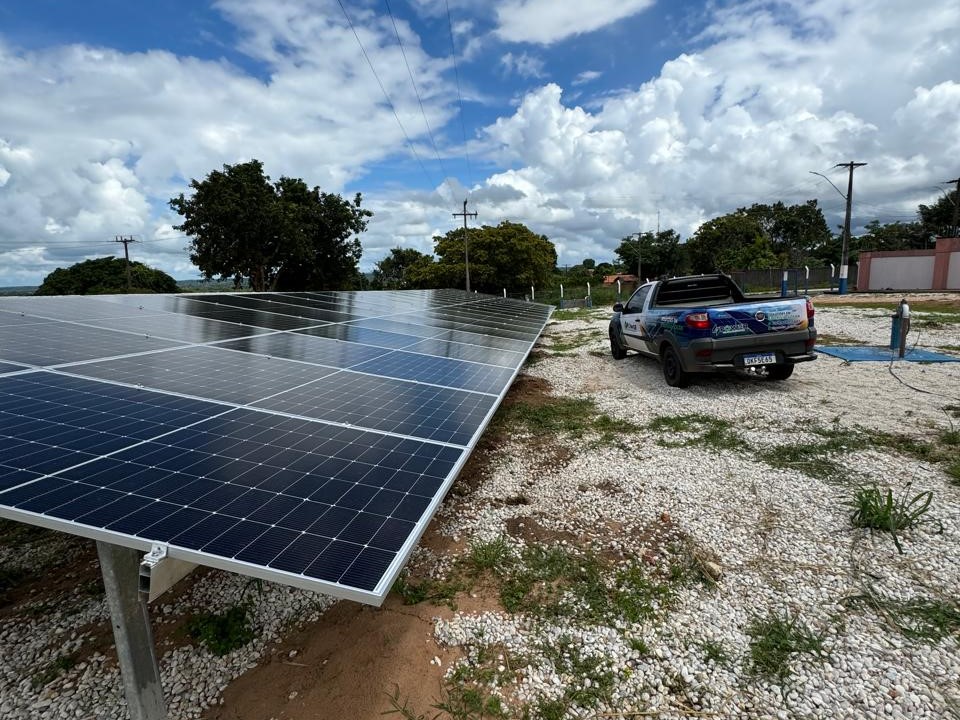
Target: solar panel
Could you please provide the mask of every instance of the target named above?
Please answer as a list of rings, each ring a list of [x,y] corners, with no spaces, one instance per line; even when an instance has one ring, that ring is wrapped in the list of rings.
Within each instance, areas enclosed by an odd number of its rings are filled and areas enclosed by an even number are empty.
[[[157,544],[166,546],[168,556],[374,604],[382,601],[549,317],[550,307],[457,291],[407,291],[403,292],[285,293],[47,298],[0,298],[0,515],[145,551]]]

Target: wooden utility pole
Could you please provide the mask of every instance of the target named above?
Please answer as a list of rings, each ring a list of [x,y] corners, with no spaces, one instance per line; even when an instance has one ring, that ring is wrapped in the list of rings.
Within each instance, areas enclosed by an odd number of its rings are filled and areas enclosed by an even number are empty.
[[[124,245],[124,249],[126,264],[126,273],[127,291],[129,294],[132,290],[131,271],[131,265],[129,255],[128,245],[131,243],[136,242],[133,236],[126,237],[120,236],[116,236],[114,241]]]
[[[850,242],[850,231],[852,204],[853,182],[853,173],[855,168],[867,165],[867,163],[851,161],[847,163],[838,163],[834,167],[847,167],[849,171],[848,190],[846,196],[846,209],[841,253],[840,274],[838,286],[838,291],[841,295],[847,293],[848,259],[848,254]]]
[[[464,240],[465,246],[465,283],[466,291],[470,293],[469,251],[468,248],[468,234],[467,217],[477,217],[477,212],[468,213],[467,210],[468,199],[463,200],[463,211],[460,213],[453,213],[453,217],[463,217]]]

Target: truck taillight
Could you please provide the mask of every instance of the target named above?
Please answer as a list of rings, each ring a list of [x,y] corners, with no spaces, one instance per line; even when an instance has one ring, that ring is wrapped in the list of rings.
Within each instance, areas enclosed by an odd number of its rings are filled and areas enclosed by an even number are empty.
[[[815,309],[811,300],[812,299],[806,298],[806,309],[807,317],[808,321],[813,321],[815,314]]]
[[[686,316],[685,323],[690,327],[696,329],[709,329],[711,324],[708,313],[701,312],[699,313],[692,313]]]

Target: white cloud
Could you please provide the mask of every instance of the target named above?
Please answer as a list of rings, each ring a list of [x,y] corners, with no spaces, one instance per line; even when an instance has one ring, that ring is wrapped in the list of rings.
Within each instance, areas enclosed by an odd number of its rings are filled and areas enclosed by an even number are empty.
[[[548,45],[572,36],[591,32],[638,13],[653,5],[653,0],[593,0],[589,2],[557,2],[553,0],[507,0],[499,5],[496,10],[498,25],[496,32],[501,39],[510,42],[525,42]]]
[[[501,64],[504,68],[507,74],[515,74],[524,78],[540,78],[544,77],[544,61],[525,52],[518,55],[508,52],[501,57]]]
[[[602,72],[589,70],[590,71],[584,71],[580,73],[572,80],[571,84],[574,86],[580,86],[591,82],[601,77],[603,74]]]

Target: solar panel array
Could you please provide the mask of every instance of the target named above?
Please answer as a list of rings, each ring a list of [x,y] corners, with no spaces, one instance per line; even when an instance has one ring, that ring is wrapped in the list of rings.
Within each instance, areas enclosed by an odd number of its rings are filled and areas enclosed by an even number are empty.
[[[166,544],[169,556],[374,604],[383,598],[506,392],[550,314],[549,306],[449,290],[435,291],[277,293],[55,297],[0,297],[0,516],[148,551],[154,544]]]

